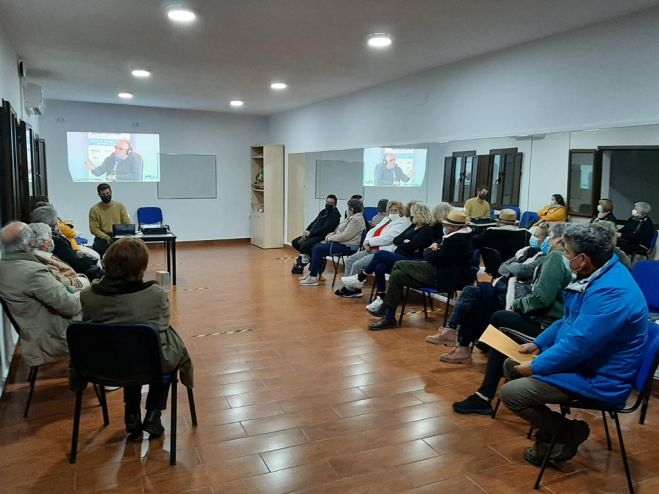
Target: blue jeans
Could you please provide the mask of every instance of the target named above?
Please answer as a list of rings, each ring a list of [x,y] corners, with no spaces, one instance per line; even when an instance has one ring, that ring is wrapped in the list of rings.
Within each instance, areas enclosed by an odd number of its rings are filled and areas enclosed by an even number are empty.
[[[399,254],[387,251],[377,251],[368,266],[364,270],[365,273],[371,274],[375,274],[377,291],[380,292],[384,292],[386,288],[386,283],[385,274],[390,273],[395,263],[400,260],[408,260],[408,258]]]
[[[354,245],[346,245],[338,243],[328,242],[324,242],[314,245],[311,254],[310,275],[315,277],[323,273],[325,257],[329,255],[350,255],[358,250],[358,246]]]

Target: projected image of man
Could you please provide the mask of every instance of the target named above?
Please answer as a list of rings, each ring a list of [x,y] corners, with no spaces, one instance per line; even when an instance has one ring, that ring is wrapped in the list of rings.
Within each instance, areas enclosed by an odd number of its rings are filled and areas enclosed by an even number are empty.
[[[87,169],[97,176],[105,175],[105,181],[141,181],[143,177],[143,167],[144,165],[142,156],[132,150],[130,142],[125,139],[119,139],[114,146],[114,152],[105,158],[101,165],[95,166],[91,160],[87,159],[86,162]]]
[[[393,186],[399,185],[403,182],[407,183],[413,175],[414,171],[412,170],[409,175],[405,174],[405,173],[396,162],[396,157],[394,153],[386,153],[383,161],[376,166],[374,176],[374,185]]]

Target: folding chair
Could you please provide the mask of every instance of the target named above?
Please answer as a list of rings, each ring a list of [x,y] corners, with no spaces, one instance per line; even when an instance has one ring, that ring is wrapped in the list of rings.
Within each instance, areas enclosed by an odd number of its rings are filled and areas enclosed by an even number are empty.
[[[618,414],[635,412],[642,405],[648,402],[652,391],[653,377],[659,362],[659,325],[647,322],[648,340],[643,352],[641,365],[633,386],[638,393],[637,399],[631,407],[625,408],[616,407],[604,402],[586,399],[577,399],[560,405],[561,413],[564,417],[569,414],[571,410],[576,408],[601,412],[607,440],[608,449],[612,450],[611,440],[606,417],[607,413],[615,422],[620,449],[630,494],[634,493],[633,485]],[[542,465],[533,489],[539,489],[542,478],[558,436],[563,431],[555,430],[548,449],[543,459]]]
[[[455,290],[449,290],[440,292],[436,288],[428,287],[424,287],[415,289],[413,290],[420,292],[423,298],[423,309],[425,318],[428,319],[428,305],[430,305],[431,311],[434,310],[433,303],[433,299],[432,295],[437,295],[441,293],[446,293],[446,301],[444,319],[443,325],[446,326],[448,319],[451,298],[455,295]],[[401,326],[410,290],[409,286],[406,287],[398,323]]]
[[[98,385],[104,421],[104,425],[110,424],[104,386],[122,386],[162,383],[171,387],[170,458],[170,465],[176,465],[177,396],[178,369],[168,373],[163,373],[163,358],[158,326],[152,323],[110,324],[75,322],[68,327],[67,334],[72,366],[79,380],[76,391],[76,396],[70,458],[70,463],[76,463],[80,420],[83,393],[88,382]],[[188,388],[187,392],[193,426],[198,426],[192,389]]]
[[[24,411],[23,417],[26,418],[28,417],[30,407],[34,392],[36,379],[38,374],[39,366],[31,366],[29,372],[28,376],[29,388],[29,392],[27,402]],[[11,324],[14,328],[18,335],[21,336],[21,332],[20,328],[18,324],[12,315],[6,302],[4,299],[0,298],[0,303],[2,307],[3,311],[7,316]]]
[[[498,270],[503,261],[500,254],[498,250],[489,247],[485,247],[481,249],[481,254],[485,268],[485,272],[493,278],[493,279],[498,276]]]

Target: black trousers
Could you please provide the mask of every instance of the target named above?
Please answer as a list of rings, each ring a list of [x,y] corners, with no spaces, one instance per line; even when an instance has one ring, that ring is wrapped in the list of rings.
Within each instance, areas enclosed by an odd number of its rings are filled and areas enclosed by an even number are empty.
[[[494,313],[491,321],[493,326],[497,328],[505,327],[519,332],[532,337],[538,336],[542,331],[540,324],[527,316],[509,311],[501,310]],[[501,353],[492,349],[489,353],[484,379],[478,392],[490,399],[494,399],[499,382],[504,375],[503,365],[507,357]]]
[[[146,409],[151,410],[156,409],[165,411],[169,389],[169,384],[157,383],[159,384],[151,384],[150,383],[146,401]],[[138,413],[140,409],[141,397],[141,386],[124,386],[124,397],[125,409],[127,413]]]
[[[301,253],[311,256],[312,250],[314,246],[325,239],[322,237],[307,237],[301,236],[292,240],[292,246]]]
[[[92,248],[97,252],[98,252],[101,257],[103,256],[109,247],[109,243],[105,240],[95,236]]]

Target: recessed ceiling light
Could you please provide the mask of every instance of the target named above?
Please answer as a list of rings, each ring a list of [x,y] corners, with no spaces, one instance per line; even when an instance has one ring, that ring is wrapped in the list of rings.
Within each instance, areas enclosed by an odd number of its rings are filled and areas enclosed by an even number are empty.
[[[147,70],[143,69],[136,69],[131,72],[134,77],[139,78],[146,78],[151,76],[151,72]]]
[[[167,11],[168,18],[176,22],[181,22],[188,23],[194,21],[196,18],[196,14],[191,10],[187,8],[180,6],[172,6]]]
[[[240,100],[232,100],[231,99],[230,104],[232,107],[241,107],[244,105],[244,101]]]
[[[370,47],[377,48],[384,48],[390,46],[392,43],[392,39],[390,35],[385,33],[373,33],[368,36],[367,43]]]
[[[133,94],[129,92],[120,92],[116,95],[120,98],[123,99],[131,99],[133,98]]]
[[[287,88],[288,87],[286,83],[281,81],[272,81],[270,85],[271,89],[276,90],[282,90]]]

